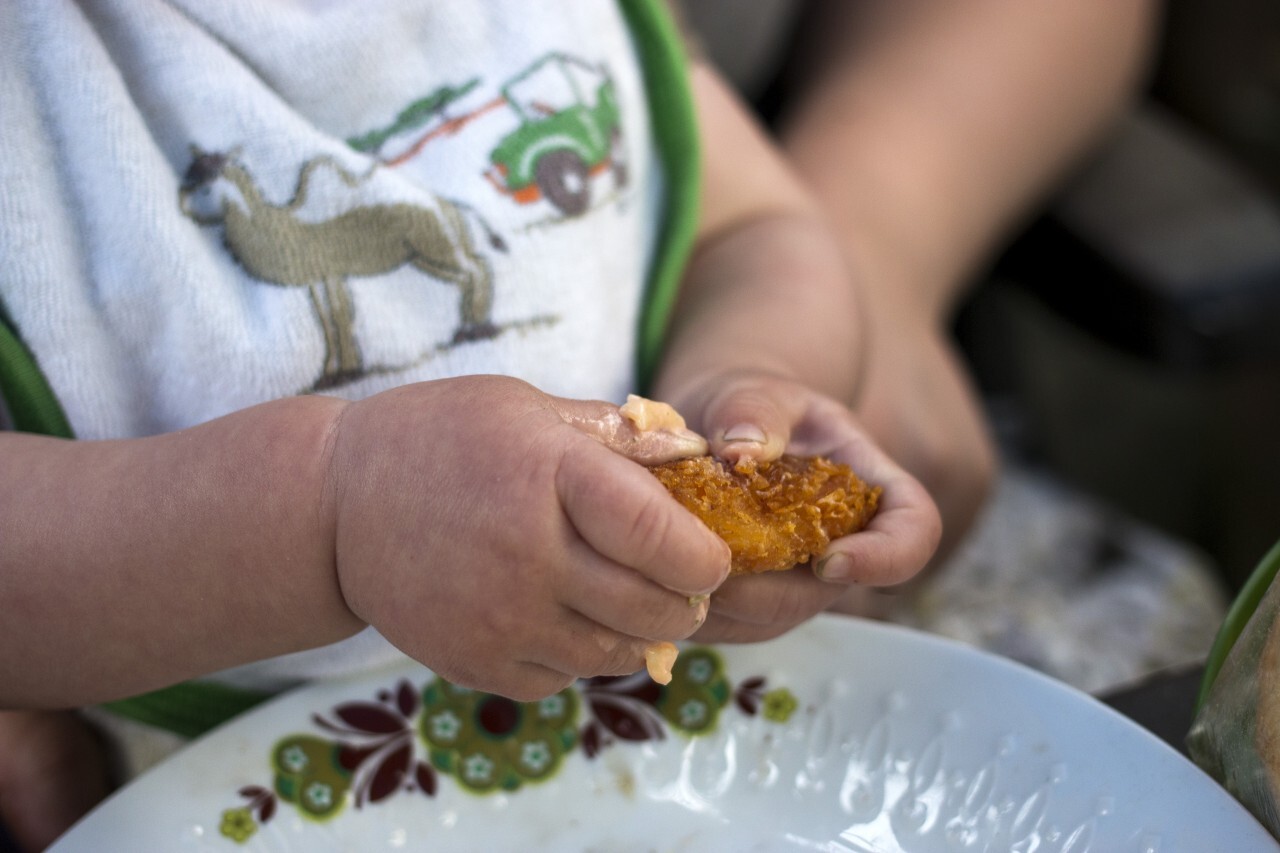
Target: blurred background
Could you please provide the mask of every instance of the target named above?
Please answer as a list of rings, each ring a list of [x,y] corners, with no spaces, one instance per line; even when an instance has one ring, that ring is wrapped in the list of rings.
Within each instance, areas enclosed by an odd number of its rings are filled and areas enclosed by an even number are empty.
[[[894,618],[1001,652],[1097,693],[1153,672],[1203,660],[1231,597],[1280,534],[1280,4],[1272,0],[1173,0],[1165,5],[1154,66],[1136,104],[999,252],[968,293],[952,327],[998,437],[1002,468],[992,500],[968,540],[933,583],[900,604]],[[687,17],[711,57],[768,121],[788,96],[788,48],[805,28],[805,4],[788,0],[688,0]]]
[[[1220,566],[1225,583],[1235,589],[1280,534],[1280,185],[1280,5],[1270,0],[1178,0],[1167,5],[1163,38],[1149,93],[1082,167],[1028,231],[1017,236],[970,302],[957,328],[986,392],[1019,417],[1014,445],[1019,452],[1081,487],[1206,550]]]

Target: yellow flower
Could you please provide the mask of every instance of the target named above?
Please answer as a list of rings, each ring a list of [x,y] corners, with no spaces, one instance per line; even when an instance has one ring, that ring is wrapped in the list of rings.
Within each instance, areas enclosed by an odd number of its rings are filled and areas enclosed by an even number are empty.
[[[774,722],[782,723],[787,721],[797,708],[798,704],[796,697],[786,688],[777,688],[765,694],[763,698],[763,714],[765,718]]]
[[[240,844],[244,843],[256,832],[257,824],[248,808],[233,808],[223,812],[220,828],[221,834]]]

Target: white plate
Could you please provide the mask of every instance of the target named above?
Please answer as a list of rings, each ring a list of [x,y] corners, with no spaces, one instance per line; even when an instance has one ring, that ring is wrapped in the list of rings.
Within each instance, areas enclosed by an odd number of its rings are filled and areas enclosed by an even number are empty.
[[[580,685],[546,704],[520,706],[480,694],[440,689],[428,671],[411,663],[355,680],[322,683],[292,692],[217,729],[132,783],[84,819],[53,849],[58,853],[83,851],[578,850],[704,851],[713,850],[1143,852],[1280,850],[1253,818],[1205,774],[1155,737],[1084,694],[1002,659],[906,629],[824,616],[781,639],[764,644],[683,650],[676,683],[660,695],[645,678]],[[337,805],[327,819],[308,817],[293,798]],[[507,783],[489,793],[469,790],[460,773],[479,785]],[[342,756],[355,772],[344,775],[333,768]],[[429,749],[422,731],[438,739]]]

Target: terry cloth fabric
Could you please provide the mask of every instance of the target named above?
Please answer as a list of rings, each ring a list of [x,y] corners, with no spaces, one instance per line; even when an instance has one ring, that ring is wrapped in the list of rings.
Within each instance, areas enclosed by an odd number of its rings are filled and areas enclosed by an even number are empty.
[[[640,296],[653,253],[659,196],[640,69],[618,8],[589,0],[561,2],[558,15],[530,14],[527,2],[234,3],[146,0],[82,3],[6,3],[6,104],[4,157],[3,304],[49,382],[77,436],[87,438],[145,435],[189,426],[268,399],[315,390],[356,398],[411,380],[486,372],[520,376],[552,393],[620,399],[632,386]]]
[[[301,392],[359,398],[407,382],[474,373],[501,373],[525,379],[553,394],[620,400],[635,387],[640,326],[649,365],[692,233],[697,172],[691,109],[671,26],[654,3],[563,0],[549,11],[521,0],[249,3],[188,0],[19,0],[0,7],[0,255],[0,387],[10,425],[88,439],[151,435],[189,426],[262,401]],[[388,660],[398,654],[371,630],[341,645],[241,668],[217,680],[235,690],[275,690],[305,678],[340,674]]]

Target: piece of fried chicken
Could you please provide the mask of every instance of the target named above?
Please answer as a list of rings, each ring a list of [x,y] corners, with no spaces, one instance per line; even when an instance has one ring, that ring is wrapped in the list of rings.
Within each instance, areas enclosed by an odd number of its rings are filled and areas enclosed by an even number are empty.
[[[734,464],[709,456],[690,457],[650,468],[671,494],[729,544],[732,553],[731,574],[786,570],[820,555],[830,541],[866,527],[876,510],[882,488],[864,483],[848,466],[825,458],[785,455],[773,463],[744,459]]]
[[[615,415],[586,424],[588,431],[615,448],[635,449],[654,442],[667,453],[628,453],[639,462],[654,457],[679,455],[685,458],[650,465],[650,470],[677,500],[731,546],[731,575],[786,570],[820,555],[830,541],[866,527],[876,510],[882,489],[862,482],[848,466],[825,458],[785,455],[773,463],[744,459],[734,464],[706,455],[707,442],[689,431],[683,418],[670,405],[631,395]],[[645,664],[654,682],[669,684],[678,649],[672,642],[652,642],[645,651]],[[702,603],[691,598],[691,607]]]

